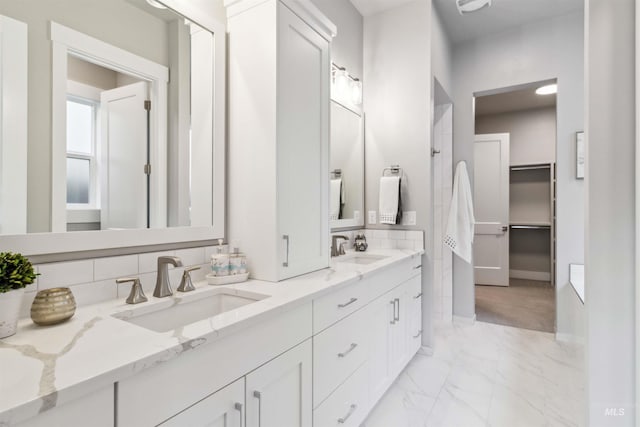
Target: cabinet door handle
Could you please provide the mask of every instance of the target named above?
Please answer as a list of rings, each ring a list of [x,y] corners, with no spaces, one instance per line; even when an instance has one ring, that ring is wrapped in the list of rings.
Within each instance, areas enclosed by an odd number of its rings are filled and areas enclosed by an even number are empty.
[[[423,295],[421,291],[420,293],[416,295],[412,298],[417,299],[421,297],[423,297],[421,296]]]
[[[414,339],[417,338],[422,335],[422,330],[419,330],[417,334],[413,336]]]
[[[357,409],[357,405],[355,404],[351,404],[350,407],[349,412],[343,417],[337,419],[338,423],[343,424],[344,424],[355,411]]]
[[[338,304],[338,308],[344,308],[354,303],[359,299],[354,297],[353,297],[346,303]]]
[[[391,299],[390,304],[394,305],[393,306],[393,317],[391,322],[389,323],[393,325],[396,323],[396,309],[395,300],[396,299],[392,300]]]
[[[242,412],[243,406],[241,403],[237,402],[234,405],[234,409],[238,411],[239,411],[240,427],[243,427],[243,414]]]
[[[258,427],[262,426],[261,425],[261,393],[257,390],[253,392],[253,396],[257,399],[258,399]]]
[[[339,358],[343,358],[346,356],[355,349],[358,345],[357,343],[352,343],[349,349],[343,352],[337,354]]]
[[[286,242],[286,256],[285,260],[282,265],[284,266],[282,267],[288,267],[289,265],[289,244],[290,242],[289,235],[283,235],[282,237]]]
[[[397,307],[397,317],[393,319],[397,322],[398,321],[400,321],[400,302],[399,298],[395,298],[394,301]]]

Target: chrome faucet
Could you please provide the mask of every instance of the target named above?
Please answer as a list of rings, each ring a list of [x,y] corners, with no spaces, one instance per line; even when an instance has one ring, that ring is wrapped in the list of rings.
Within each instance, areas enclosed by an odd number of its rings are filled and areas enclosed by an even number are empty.
[[[347,237],[343,235],[333,235],[332,238],[331,253],[331,257],[335,257],[341,255],[345,255],[345,251],[343,245],[344,243],[337,244],[337,240],[340,239],[344,239],[342,240],[348,241],[348,237]]]
[[[157,261],[157,278],[153,296],[160,298],[170,296],[173,294],[170,284],[168,269],[168,265],[170,264],[176,267],[181,267],[182,263],[179,257],[169,256],[160,256]]]

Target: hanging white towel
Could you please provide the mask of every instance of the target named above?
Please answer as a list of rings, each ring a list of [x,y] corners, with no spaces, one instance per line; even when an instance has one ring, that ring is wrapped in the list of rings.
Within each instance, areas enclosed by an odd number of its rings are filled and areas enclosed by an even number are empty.
[[[399,176],[383,176],[380,180],[379,209],[380,224],[396,224],[396,222],[400,208],[400,185],[401,181]]]
[[[471,189],[465,161],[462,161],[457,164],[454,181],[452,199],[449,212],[448,221],[444,242],[454,253],[467,262],[471,264],[472,254],[472,245],[474,237],[474,229],[475,221]]]
[[[331,179],[330,186],[330,220],[336,220],[340,219],[340,212],[342,204],[342,178]]]

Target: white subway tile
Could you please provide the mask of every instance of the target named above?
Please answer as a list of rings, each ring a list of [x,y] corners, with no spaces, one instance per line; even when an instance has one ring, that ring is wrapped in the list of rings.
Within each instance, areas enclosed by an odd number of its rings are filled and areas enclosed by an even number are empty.
[[[139,278],[141,282],[144,292],[148,297],[152,296],[156,281],[156,272],[151,273],[139,274]],[[126,287],[119,287],[118,289],[117,298],[119,299],[127,297],[129,291],[124,289]]]
[[[47,264],[42,264],[38,266],[38,270],[41,274],[38,279],[38,290],[41,290],[56,287],[65,287],[76,284],[92,282],[94,273],[94,264],[93,260],[82,260],[80,261],[63,262]]]
[[[396,245],[397,249],[414,249],[414,241],[412,240],[398,240]]]
[[[373,233],[374,238],[379,239],[388,239],[389,237],[389,230],[374,230],[374,235]]]
[[[199,248],[195,248],[176,250],[175,255],[181,259],[183,266],[188,266],[199,265],[205,262],[205,250],[204,246]]]
[[[75,285],[70,287],[76,301],[77,306],[84,306],[114,299],[117,297],[117,286],[123,287],[120,292],[126,296],[130,291],[132,283],[117,285],[114,280],[104,280],[95,282]]]
[[[144,253],[139,255],[139,273],[144,273],[155,272],[157,269],[157,258],[161,256],[175,256],[175,251],[165,251],[163,252]]]
[[[406,231],[404,230],[389,230],[388,233],[388,238],[397,240],[401,240],[406,239]]]
[[[31,285],[26,288],[21,304],[19,314],[19,319],[26,318],[30,318],[30,309],[34,299],[37,293],[37,291],[34,285]]]
[[[132,275],[135,276],[138,272],[138,255],[126,255],[128,256],[123,256],[100,258],[94,260],[94,281],[99,281]]]

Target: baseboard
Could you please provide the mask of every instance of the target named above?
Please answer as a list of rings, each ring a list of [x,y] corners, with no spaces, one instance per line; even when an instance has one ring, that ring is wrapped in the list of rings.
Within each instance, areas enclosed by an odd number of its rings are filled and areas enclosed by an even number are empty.
[[[475,324],[476,320],[476,315],[474,314],[472,318],[468,317],[453,315],[453,322],[454,324],[463,325],[471,325]]]
[[[581,345],[584,345],[585,342],[583,337],[580,337],[572,334],[560,333],[556,332],[555,337],[556,341],[569,343]]]
[[[521,270],[509,270],[509,277],[516,279],[522,279],[538,281],[546,281],[551,282],[551,272],[544,272]]]

